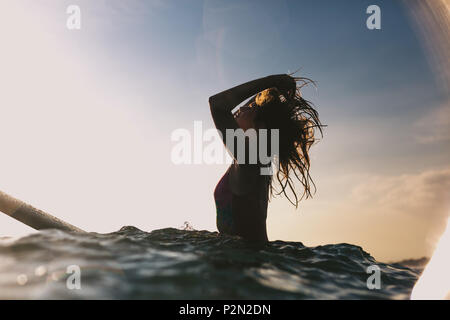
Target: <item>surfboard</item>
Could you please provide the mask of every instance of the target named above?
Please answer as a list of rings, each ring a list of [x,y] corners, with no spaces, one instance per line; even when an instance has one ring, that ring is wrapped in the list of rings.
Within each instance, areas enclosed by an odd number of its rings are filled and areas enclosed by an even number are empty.
[[[81,229],[51,215],[28,204],[5,193],[0,190],[0,211],[17,220],[37,230],[50,229],[57,229],[66,231],[81,232],[86,232]]]

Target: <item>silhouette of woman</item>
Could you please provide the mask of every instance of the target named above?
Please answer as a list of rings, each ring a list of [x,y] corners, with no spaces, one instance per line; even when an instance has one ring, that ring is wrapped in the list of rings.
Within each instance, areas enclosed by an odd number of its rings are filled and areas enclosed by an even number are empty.
[[[278,129],[278,153],[274,162],[276,171],[275,176],[282,189],[276,195],[283,193],[296,208],[301,199],[311,197],[311,185],[316,188],[309,174],[310,162],[308,152],[315,139],[315,127],[322,133],[322,126],[317,112],[310,103],[301,97],[300,88],[314,82],[309,79],[280,74],[257,79],[240,85],[214,95],[209,98],[210,108],[215,125],[221,135],[226,147],[233,157],[233,162],[217,185],[214,192],[217,215],[217,227],[220,233],[240,236],[250,241],[268,242],[266,226],[267,210],[269,195],[273,195],[275,189],[273,176],[261,174],[261,168],[265,165],[259,160],[254,163],[248,161],[252,143],[256,143],[256,149],[260,147],[261,129],[268,131]],[[245,140],[245,161],[239,160],[238,153],[239,145],[234,138],[227,142],[227,130],[239,131],[247,133],[250,129],[256,131],[256,140]],[[298,196],[294,187],[294,179],[301,182],[303,189],[302,196]],[[241,102],[251,97],[249,101],[236,112],[232,112]],[[266,151],[271,149],[268,138]],[[285,191],[289,189],[293,200]],[[266,137],[271,137],[270,132]]]

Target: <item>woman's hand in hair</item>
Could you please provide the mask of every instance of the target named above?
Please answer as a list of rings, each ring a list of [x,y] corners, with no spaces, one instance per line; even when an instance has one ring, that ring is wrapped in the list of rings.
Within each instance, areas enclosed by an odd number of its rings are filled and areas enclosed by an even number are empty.
[[[286,98],[294,96],[296,91],[296,82],[294,78],[286,74],[280,74],[276,75],[268,76],[273,84]]]

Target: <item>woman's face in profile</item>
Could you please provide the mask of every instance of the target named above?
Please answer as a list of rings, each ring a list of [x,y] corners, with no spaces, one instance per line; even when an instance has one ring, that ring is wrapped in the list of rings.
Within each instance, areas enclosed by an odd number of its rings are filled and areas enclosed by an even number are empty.
[[[240,108],[239,109],[236,113],[235,115],[235,119],[239,127],[245,131],[251,128],[256,129],[255,122],[256,113],[257,109],[256,105],[254,103],[250,103],[252,104],[245,105]]]

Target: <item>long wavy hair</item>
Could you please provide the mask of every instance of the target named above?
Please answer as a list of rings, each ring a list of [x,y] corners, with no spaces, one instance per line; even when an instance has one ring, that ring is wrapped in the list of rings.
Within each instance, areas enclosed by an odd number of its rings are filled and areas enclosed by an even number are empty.
[[[323,133],[322,129],[326,125],[322,125],[318,113],[310,102],[302,98],[301,89],[305,86],[311,84],[315,86],[315,82],[307,78],[299,77],[291,77],[295,80],[296,86],[295,93],[291,93],[290,95],[281,93],[277,88],[269,88],[257,94],[253,99],[258,107],[255,121],[262,121],[270,132],[271,129],[279,129],[279,152],[276,163],[277,164],[276,173],[272,178],[270,184],[270,196],[284,194],[289,201],[297,208],[299,203],[303,198],[307,199],[312,196],[311,187],[316,193],[316,186],[310,174],[310,163],[309,150],[312,144],[320,139],[316,138],[317,129],[323,138]],[[303,188],[301,196],[295,191],[295,180],[299,180]],[[274,185],[274,176],[281,187],[281,190],[277,191]],[[289,190],[293,196],[293,200],[288,194]]]

